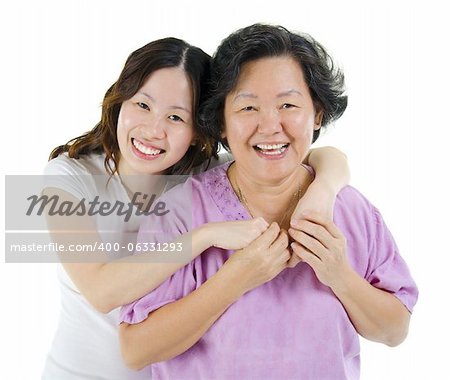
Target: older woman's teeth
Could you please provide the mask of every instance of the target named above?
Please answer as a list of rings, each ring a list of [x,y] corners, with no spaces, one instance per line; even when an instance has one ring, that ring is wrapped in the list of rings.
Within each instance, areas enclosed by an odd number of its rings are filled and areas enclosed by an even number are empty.
[[[134,139],[133,138],[132,142],[136,149],[142,153],[149,155],[155,155],[160,154],[162,150],[155,149],[149,148],[145,146],[138,141]]]
[[[269,155],[277,155],[282,153],[287,149],[288,145],[289,144],[257,144],[256,147],[261,153]]]

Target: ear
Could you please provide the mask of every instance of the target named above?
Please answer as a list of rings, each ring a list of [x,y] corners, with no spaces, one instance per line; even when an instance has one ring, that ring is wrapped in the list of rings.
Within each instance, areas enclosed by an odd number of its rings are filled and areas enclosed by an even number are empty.
[[[323,115],[324,114],[322,110],[320,110],[320,111],[316,113],[314,123],[314,130],[318,130],[320,129],[322,125]]]
[[[226,131],[224,128],[223,131],[222,131],[220,136],[221,136],[222,139],[225,139],[226,137]]]

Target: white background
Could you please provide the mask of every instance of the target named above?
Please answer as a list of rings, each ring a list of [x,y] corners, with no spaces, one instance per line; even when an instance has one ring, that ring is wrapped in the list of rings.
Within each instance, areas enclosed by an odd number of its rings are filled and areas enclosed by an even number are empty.
[[[420,288],[420,297],[413,316],[407,341],[395,349],[362,340],[362,379],[441,379],[449,376],[447,347],[450,337],[445,307],[448,303],[449,251],[448,242],[448,186],[442,182],[448,176],[447,137],[449,106],[449,62],[448,43],[444,37],[450,35],[448,13],[436,2],[377,1],[363,2],[301,0],[289,1],[136,1],[23,1],[0,4],[1,68],[0,74],[2,193],[4,174],[40,174],[52,148],[92,128],[99,118],[101,101],[105,91],[116,79],[129,53],[149,41],[166,36],[180,37],[211,54],[222,39],[235,29],[257,22],[281,24],[291,29],[308,32],[325,45],[345,70],[350,104],[345,114],[318,143],[338,146],[347,153],[352,171],[352,184],[360,189],[382,212]],[[1,318],[1,379],[38,379],[58,319],[59,295],[54,264],[7,264],[0,262]]]

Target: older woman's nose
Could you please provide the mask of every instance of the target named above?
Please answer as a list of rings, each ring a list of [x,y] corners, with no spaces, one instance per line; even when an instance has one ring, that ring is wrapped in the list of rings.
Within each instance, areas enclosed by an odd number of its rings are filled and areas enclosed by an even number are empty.
[[[277,111],[272,111],[268,112],[263,112],[261,113],[258,125],[258,132],[265,134],[272,134],[277,133],[282,131],[282,125],[280,117]]]

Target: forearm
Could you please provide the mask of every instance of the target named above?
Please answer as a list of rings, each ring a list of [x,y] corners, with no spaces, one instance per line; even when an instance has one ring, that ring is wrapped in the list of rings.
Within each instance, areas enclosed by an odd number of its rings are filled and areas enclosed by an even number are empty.
[[[174,273],[211,246],[210,239],[205,228],[201,227],[190,233],[186,233],[172,242],[180,243],[184,251],[177,262],[164,262],[165,252],[148,252],[126,257],[112,262],[92,264],[65,264],[66,270],[75,280],[82,293],[95,308],[101,312],[106,313],[117,307],[130,303],[155,289]]]
[[[319,182],[329,188],[336,194],[345,186],[350,182],[350,172],[346,155],[341,151],[333,147],[327,146],[313,149],[310,151],[306,159],[306,163],[311,166],[312,166],[316,174],[315,182]]]
[[[410,313],[402,303],[393,295],[387,292],[374,287],[352,270],[350,270],[343,283],[332,287],[332,289],[345,308],[349,317],[359,334],[367,339],[383,343],[390,346],[395,346],[399,344],[406,338],[408,331],[410,317]]]
[[[121,324],[119,330],[122,353],[125,362],[130,368],[139,369],[153,363],[170,359],[186,351],[196,343],[231,304],[240,297],[242,293],[238,288],[233,286],[233,282],[219,271],[196,290],[185,297],[173,303],[167,305],[151,313],[147,319],[139,324],[131,325],[125,323]]]

